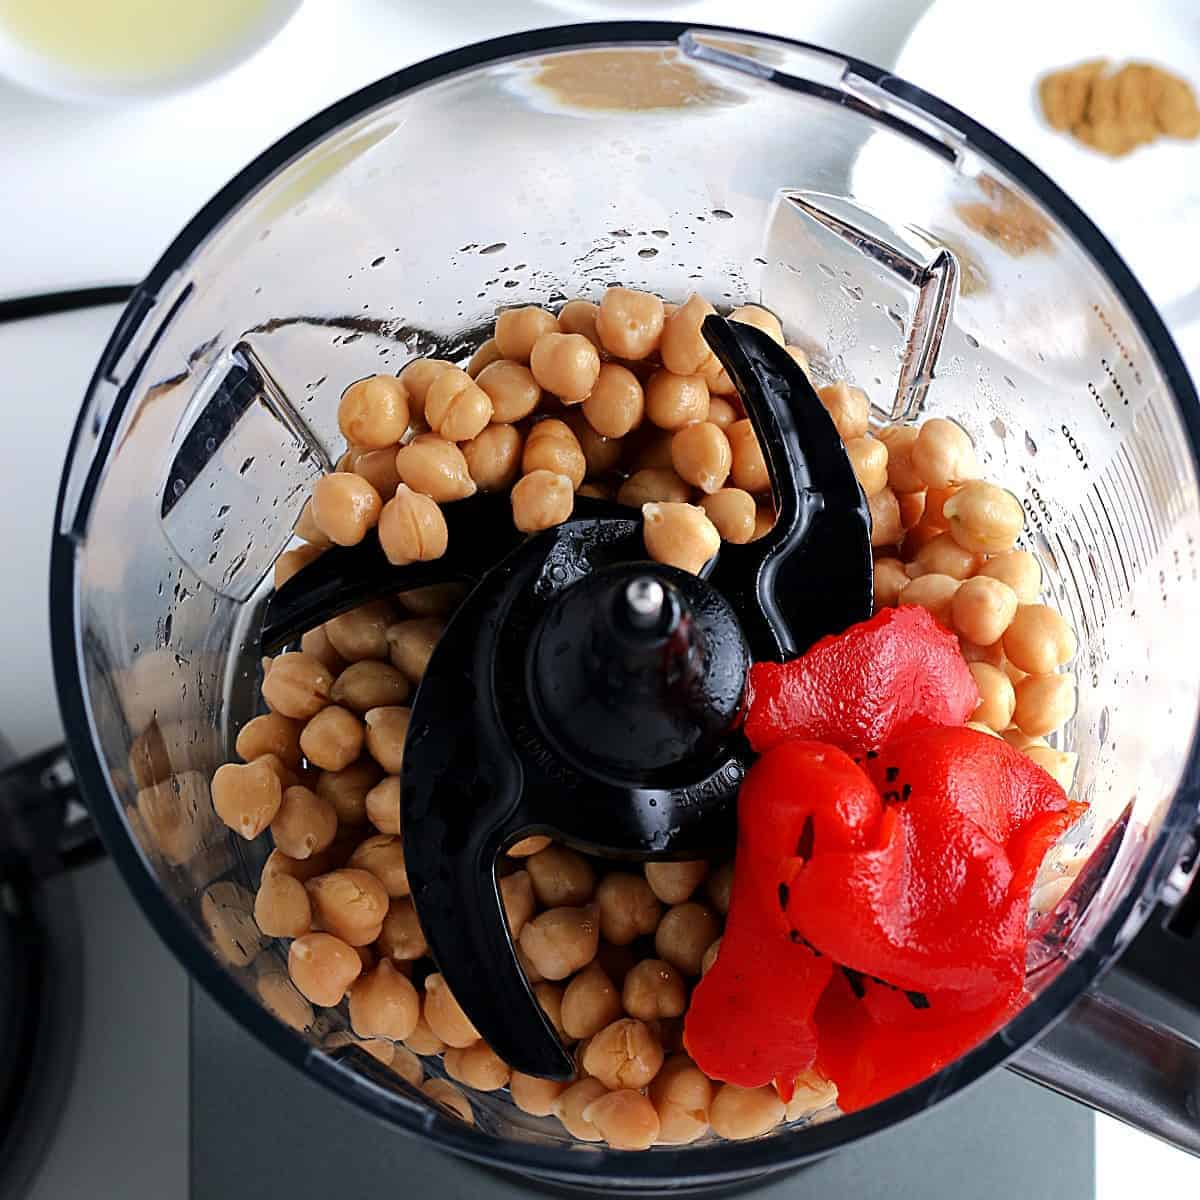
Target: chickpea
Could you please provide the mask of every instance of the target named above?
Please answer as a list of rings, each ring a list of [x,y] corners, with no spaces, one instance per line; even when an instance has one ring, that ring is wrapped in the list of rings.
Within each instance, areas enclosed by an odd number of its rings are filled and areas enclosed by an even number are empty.
[[[410,895],[410,889],[403,846],[400,837],[395,835],[379,834],[367,838],[356,847],[348,861],[348,866],[366,871],[377,879],[383,886],[389,898],[398,898]]]
[[[655,935],[656,955],[690,976],[698,976],[704,952],[721,932],[717,919],[711,910],[700,903],[690,901],[670,907],[658,925]]]
[[[262,879],[254,902],[254,918],[261,932],[270,937],[296,938],[308,932],[311,926],[311,907],[304,885],[298,880],[286,874],[276,874]]]
[[[340,938],[351,947],[368,945],[378,938],[389,906],[388,897],[382,883],[367,871],[356,868],[342,868],[314,878],[306,884],[315,919],[324,929]]]
[[[926,524],[947,530],[949,523],[949,519],[945,514],[945,504],[962,489],[957,485],[942,488],[930,487],[925,494],[925,504],[922,515],[922,519]]]
[[[951,604],[951,620],[956,631],[962,636],[980,645],[992,645],[999,640],[1011,623],[1018,609],[1018,601],[1015,592],[1004,583],[988,577],[974,577],[963,582],[954,594]]]
[[[865,494],[869,499],[887,487],[888,479],[887,471],[888,453],[887,447],[879,440],[868,435],[849,439],[844,445],[853,470]]]
[[[332,702],[361,715],[373,707],[401,704],[410,697],[412,689],[405,675],[392,665],[368,658],[351,664],[335,680],[331,692]],[[341,769],[326,767],[322,762],[316,763],[326,769]]]
[[[727,432],[734,423],[742,417],[738,409],[726,399],[711,395],[709,409],[708,420]]]
[[[1038,604],[1022,604],[1017,608],[1016,613],[1003,636],[1003,647],[1006,658],[1019,669],[1034,675],[1047,675],[1074,658],[1077,647],[1075,634],[1060,614],[1046,605]]]
[[[875,560],[873,580],[874,592],[874,606],[877,611],[884,607],[893,607],[898,604],[900,594],[910,581],[903,564],[900,560],[890,557],[882,557]]]
[[[260,759],[248,764],[225,764],[217,769],[210,784],[213,807],[223,823],[246,840],[252,840],[272,822],[281,804],[282,789],[278,776],[267,763]]]
[[[535,306],[526,306],[501,312],[497,318],[495,328],[495,342],[503,357],[524,364],[529,364],[533,348],[540,336],[560,329],[555,315]]]
[[[493,408],[493,420],[498,423],[514,423],[528,416],[536,410],[541,400],[541,389],[529,367],[517,362],[502,359],[486,367],[477,378],[477,384],[490,398]]]
[[[747,492],[739,488],[723,488],[701,498],[700,505],[714,525],[723,540],[735,544],[743,544],[751,540],[754,531],[756,515],[756,505],[753,497]]]
[[[657,502],[686,503],[691,497],[691,488],[670,468],[644,468],[637,471],[622,483],[617,493],[617,502],[630,507],[641,507],[648,503]]]
[[[311,1005],[300,994],[284,973],[277,969],[259,976],[256,986],[257,993],[264,1006],[281,1021],[297,1031],[304,1032],[313,1025],[315,1015]]]
[[[530,369],[539,386],[546,391],[558,396],[565,405],[582,403],[591,392],[597,381],[600,369],[600,359],[596,346],[581,334],[552,331],[542,335],[533,346],[530,358]]]
[[[984,725],[997,732],[1007,729],[1012,720],[1016,701],[1013,686],[1003,671],[992,665],[982,662],[970,663],[969,668],[980,696],[980,700],[971,717],[971,721]]]
[[[612,286],[606,290],[600,301],[596,321],[596,329],[603,348],[616,357],[628,360],[645,359],[658,349],[665,322],[665,315],[662,300],[653,294]]]
[[[908,529],[903,535],[902,554],[913,560],[920,549],[945,531],[934,524],[921,520],[914,526]],[[919,566],[916,571],[920,573]]]
[[[400,805],[400,780],[398,776],[392,775],[386,777],[368,791],[365,796],[365,809],[368,820],[381,833],[399,837],[401,830]]]
[[[536,423],[527,438],[522,457],[522,471],[527,475],[539,469],[567,476],[574,488],[581,484],[586,474],[586,460],[578,440],[573,432],[565,422],[555,419],[547,419]]]
[[[394,1049],[394,1057],[391,1066],[393,1071],[412,1086],[417,1088],[421,1087],[424,1080],[424,1069],[418,1057],[408,1047],[396,1045]]]
[[[678,430],[671,442],[672,463],[675,470],[682,479],[708,494],[714,493],[723,487],[732,466],[732,453],[728,438],[718,426],[710,422],[700,422]]]
[[[428,945],[419,924],[413,903],[410,897],[391,900],[377,943],[381,954],[397,963],[410,962],[424,957],[428,952]]]
[[[945,502],[943,510],[951,534],[961,546],[976,553],[998,554],[1011,551],[1024,525],[1024,515],[1020,502],[1010,493],[992,484],[976,480],[967,483]]]
[[[630,1016],[645,1021],[682,1016],[687,1006],[687,988],[683,977],[674,966],[661,960],[650,958],[637,963],[625,977],[622,992],[622,1001],[625,1012]]]
[[[772,1086],[745,1089],[731,1084],[724,1084],[718,1090],[710,1105],[709,1117],[713,1131],[721,1137],[731,1140],[742,1140],[761,1136],[779,1124],[785,1116],[785,1106]]]
[[[1025,750],[1026,756],[1050,775],[1065,792],[1069,792],[1073,783],[1079,756],[1075,753],[1059,751],[1047,746],[1032,745]]]
[[[502,903],[505,911],[509,932],[514,939],[518,938],[522,928],[536,911],[536,902],[532,884],[528,871],[520,870],[501,879],[498,885]]]
[[[336,1030],[328,1035],[323,1042],[323,1048],[328,1052],[350,1047],[355,1047],[369,1055],[384,1066],[391,1067],[395,1056],[395,1045],[386,1039],[376,1038],[363,1039],[346,1030]]]
[[[339,1003],[361,972],[361,962],[354,949],[332,934],[324,932],[311,932],[296,938],[290,945],[288,957],[288,973],[291,980],[301,994],[312,1003],[321,1007],[334,1007]]]
[[[871,543],[873,547],[894,545],[899,542],[903,534],[900,518],[898,502],[895,494],[890,488],[886,487],[868,499],[868,504],[871,520]]]
[[[466,369],[468,374],[476,380],[483,370],[494,362],[503,360],[495,338],[487,338],[479,347],[472,356]]]
[[[431,1099],[468,1125],[474,1125],[474,1115],[470,1103],[460,1090],[445,1079],[432,1078],[421,1084],[421,1090]]]
[[[544,1013],[554,1028],[560,1039],[565,1039],[566,1035],[562,1025],[561,1012],[563,993],[563,989],[554,983],[544,981],[540,981],[532,985],[533,993]]]
[[[434,1055],[443,1053],[447,1047],[445,1043],[435,1036],[430,1029],[422,1016],[418,1020],[417,1025],[410,1036],[404,1040],[405,1047],[411,1052],[418,1055]]]
[[[676,375],[688,376],[702,374],[719,365],[701,332],[701,326],[705,317],[716,312],[710,303],[693,293],[682,306],[665,319],[661,337],[661,355],[664,366]]]
[[[899,599],[900,605],[917,605],[928,609],[936,621],[949,630],[952,626],[951,610],[954,598],[961,584],[959,580],[940,574],[932,573],[920,576],[910,582],[901,590]]]
[[[396,467],[396,446],[390,446],[385,448],[366,452],[358,456],[353,462],[352,470],[355,475],[360,476],[375,490],[383,501],[391,498],[400,480]]]
[[[485,429],[493,417],[493,403],[488,395],[467,372],[452,366],[442,372],[431,382],[426,396],[425,419],[435,433],[450,442],[463,442],[474,438]]]
[[[301,546],[285,551],[276,558],[273,570],[273,582],[276,590],[280,589],[303,568],[320,557],[325,547],[311,544]]]
[[[479,1040],[480,1035],[460,1006],[440,973],[433,973],[425,980],[425,998],[422,1014],[431,1032],[449,1047],[463,1048],[471,1045]]]
[[[406,387],[408,394],[410,420],[415,423],[423,421],[427,394],[430,385],[439,374],[453,365],[448,360],[420,358],[409,362],[399,373],[400,382]]]
[[[365,737],[367,749],[383,769],[390,774],[400,774],[402,768],[404,748],[411,712],[409,708],[401,706],[385,706],[369,710],[365,715],[366,730]]]
[[[376,764],[366,757],[336,772],[323,771],[318,777],[315,788],[316,793],[332,805],[341,824],[355,826],[364,824],[367,820],[366,795],[382,779],[383,773]]]
[[[378,601],[365,604],[335,617],[325,623],[324,629],[331,645],[347,662],[355,662],[364,659],[387,659],[386,629],[394,618],[390,605]]]
[[[410,413],[407,387],[397,378],[386,375],[377,375],[355,382],[342,394],[338,410],[339,429],[351,445],[372,449],[378,449],[398,443],[408,429]]]
[[[426,495],[440,504],[472,496],[477,490],[463,453],[457,445],[434,434],[421,434],[398,450],[396,456],[396,469],[401,481],[414,491]]]
[[[610,1090],[625,1088],[641,1088],[650,1083],[662,1065],[664,1056],[662,1046],[650,1027],[640,1020],[625,1018],[616,1021],[602,1029],[591,1038],[583,1055],[583,1069],[589,1075],[601,1081]]]
[[[419,683],[424,674],[433,650],[446,626],[444,621],[434,616],[403,621],[389,627],[386,632],[391,662],[398,669],[414,684]]]
[[[745,305],[736,308],[729,313],[728,319],[754,327],[765,333],[780,346],[786,345],[781,323],[778,318],[766,309],[756,305]]]
[[[799,346],[785,343],[784,348],[787,353],[811,381],[812,379],[811,366],[809,357],[805,350]]]
[[[313,503],[311,496],[304,505],[293,529],[293,533],[311,545],[323,548],[328,547],[331,543],[329,539],[321,530],[317,523],[313,513]]]
[[[415,617],[424,618],[437,617],[444,618],[450,615],[459,605],[466,594],[466,586],[460,583],[445,583],[416,588],[410,588],[399,594],[397,598],[405,611]]]
[[[794,1092],[792,1100],[787,1103],[785,1111],[785,1120],[791,1122],[809,1117],[835,1103],[838,1095],[838,1087],[814,1069],[809,1069],[798,1076],[794,1082]]]
[[[1076,705],[1076,690],[1074,677],[1069,674],[1031,675],[1015,685],[1015,705],[1013,720],[1020,730],[1031,736],[1043,736],[1062,727],[1074,713]]]
[[[990,666],[1000,669],[1004,667],[1004,660],[1002,647],[998,641],[987,646],[983,646],[965,639],[960,636],[959,641],[960,651],[966,663],[985,663]]]
[[[294,859],[305,860],[329,847],[336,836],[338,824],[337,814],[332,804],[306,787],[294,786],[283,792],[281,804],[270,826],[275,845],[285,854]]]
[[[567,422],[578,441],[584,456],[586,476],[599,476],[614,470],[620,465],[624,448],[622,439],[604,437],[593,430],[580,409],[569,413]]]
[[[389,562],[398,566],[416,562],[436,560],[445,554],[448,543],[448,531],[444,517],[438,504],[430,497],[414,491],[403,483],[397,486],[395,495],[384,507],[379,520],[379,542]]]
[[[599,309],[595,303],[582,299],[575,299],[565,303],[558,315],[558,326],[563,333],[583,335],[599,350],[601,345],[596,326]]]
[[[971,439],[959,425],[943,418],[932,418],[922,424],[910,451],[912,467],[928,487],[945,488],[975,479],[978,473],[978,465]]]
[[[710,873],[707,881],[706,890],[714,908],[723,916],[727,914],[730,906],[733,878],[733,862],[729,861],[723,864]]]
[[[659,1137],[660,1125],[656,1110],[648,1098],[636,1090],[622,1089],[599,1096],[584,1109],[582,1115],[612,1148],[629,1151],[649,1149]]]
[[[474,1045],[464,1048],[451,1047],[444,1054],[444,1064],[448,1075],[459,1082],[478,1091],[486,1092],[495,1091],[508,1085],[512,1071],[484,1041],[477,1041]]]
[[[622,438],[642,424],[645,408],[645,398],[641,382],[629,369],[614,363],[602,363],[599,368],[596,381],[590,393],[583,401],[583,413],[590,426],[603,437]]]
[[[255,760],[269,767],[279,779],[281,787],[285,790],[300,783],[298,775],[289,768],[276,755],[268,753]]]
[[[896,492],[902,528],[906,531],[910,530],[920,522],[924,514],[926,499],[926,492],[916,492],[910,493]]]
[[[313,518],[320,531],[329,541],[342,546],[357,545],[378,522],[382,504],[380,496],[367,480],[355,474],[336,472],[320,478],[314,486],[311,500]]]
[[[395,969],[391,962],[384,959],[368,972],[361,975],[349,990],[349,1015],[352,1028],[357,1035],[364,1038],[383,1038],[393,1041],[403,1041],[415,1031],[420,1014],[420,998],[411,981]]]
[[[921,573],[944,574],[960,580],[966,580],[976,573],[981,560],[977,554],[962,547],[947,531],[937,535],[920,547],[912,560]]]
[[[276,848],[268,856],[261,871],[260,882],[278,874],[286,874],[304,883],[320,874],[325,873],[334,867],[333,855],[328,851],[316,851],[306,860],[292,858]]]
[[[711,1082],[687,1055],[679,1054],[668,1059],[647,1089],[647,1095],[654,1105],[660,1121],[659,1144],[676,1145],[690,1144],[709,1131],[708,1115],[713,1091]]]
[[[708,385],[702,375],[680,376],[665,370],[658,370],[646,382],[644,392],[646,417],[658,428],[676,432],[690,424],[707,421],[709,405]]]
[[[869,422],[869,402],[865,392],[861,389],[850,385],[844,380],[817,389],[819,398],[833,420],[837,432],[844,442],[867,435]]]
[[[701,977],[703,977],[715,963],[719,953],[721,941],[719,936],[705,951],[701,961]]]
[[[275,713],[266,713],[253,718],[242,727],[236,738],[235,749],[240,758],[248,762],[268,754],[273,754],[292,770],[298,770],[301,764],[300,738],[301,723]],[[161,777],[165,778],[170,772],[169,768]]]
[[[301,651],[309,657],[315,659],[323,665],[335,676],[345,668],[346,662],[333,647],[323,626],[318,626],[303,635],[301,639]],[[297,731],[297,747],[298,745],[298,729]]]
[[[574,486],[571,478],[566,475],[542,469],[536,469],[525,475],[513,488],[510,496],[515,526],[522,532],[532,533],[558,525],[570,518],[574,505]]]
[[[652,559],[697,575],[720,548],[720,535],[702,508],[684,503],[648,503],[643,505],[643,536],[647,552]]]
[[[516,956],[520,967],[531,986],[544,981],[544,978],[518,943],[516,947]]]
[[[704,860],[673,862],[650,862],[645,864],[644,871],[647,882],[657,898],[666,904],[677,904],[687,900],[705,878],[708,872],[708,863]]]
[[[569,1085],[555,1081],[543,1079],[514,1071],[511,1075],[509,1086],[513,1102],[520,1110],[530,1115],[541,1117],[552,1115],[556,1102]]]
[[[559,907],[545,911],[526,924],[521,931],[519,944],[540,975],[549,980],[561,980],[592,961],[595,956],[599,935],[599,920],[593,908]]]
[[[764,455],[755,435],[751,422],[746,418],[732,424],[727,432],[732,454],[731,474],[733,483],[736,487],[755,495],[770,491],[771,481]]]
[[[333,680],[332,675],[319,661],[303,653],[289,652],[276,657],[262,683],[262,695],[269,707],[279,715],[305,722],[329,703]]]
[[[1046,747],[1048,744],[1043,737],[1032,737],[1024,733],[1016,727],[1013,726],[1003,732],[1002,739],[1018,750],[1025,751],[1034,746]]]
[[[1042,578],[1041,567],[1036,557],[1027,551],[1013,550],[987,559],[979,569],[978,574],[999,580],[1013,589],[1022,604],[1037,604],[1041,592]]]
[[[626,946],[640,936],[654,933],[658,926],[662,913],[661,905],[647,881],[641,876],[623,872],[613,872],[602,879],[595,892],[601,931],[606,941],[617,946]]]
[[[570,980],[563,993],[561,1008],[561,1025],[566,1036],[575,1039],[590,1038],[621,1016],[622,1008],[620,993],[600,965],[593,961]]]
[[[338,771],[348,766],[358,758],[363,748],[364,734],[362,723],[352,712],[332,704],[323,709],[308,721],[301,735],[301,746],[309,762],[323,770]]]
[[[521,434],[512,424],[491,424],[477,436],[464,444],[462,448],[471,476],[480,491],[486,492],[504,490],[510,487],[520,473],[522,445]]]
[[[512,858],[524,858],[536,854],[551,844],[551,838],[539,835],[533,835],[520,840],[507,849],[506,854]]]
[[[525,865],[537,900],[543,907],[579,906],[587,903],[592,897],[595,887],[595,875],[593,869],[583,856],[564,846],[552,844],[526,859]]]
[[[603,1137],[590,1122],[584,1119],[583,1114],[593,1102],[608,1093],[608,1089],[598,1079],[586,1078],[568,1086],[553,1103],[552,1111],[563,1126],[574,1138],[584,1141],[602,1141]]]

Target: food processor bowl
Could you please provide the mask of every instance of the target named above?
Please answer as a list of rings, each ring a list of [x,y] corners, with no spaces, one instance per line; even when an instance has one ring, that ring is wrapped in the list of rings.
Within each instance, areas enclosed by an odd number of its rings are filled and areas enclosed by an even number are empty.
[[[1176,895],[1191,882],[1183,858],[1199,805],[1194,742],[1200,698],[1198,412],[1196,394],[1158,315],[1111,247],[1047,177],[968,118],[884,72],[817,48],[732,30],[638,23],[578,25],[487,42],[404,69],[321,113],[262,155],[198,213],[137,291],[98,366],[73,438],[60,495],[52,564],[53,639],[58,687],[79,777],[108,845],[149,917],[190,972],[245,1027],[303,1070],[390,1124],[471,1158],[546,1180],[616,1189],[721,1184],[800,1164],[929,1107],[1013,1056],[1066,1013],[1128,942],[1169,883]],[[258,702],[258,635],[274,559],[286,546],[310,485],[340,454],[336,401],[345,383],[423,354],[461,360],[482,340],[498,306],[590,296],[617,282],[680,301],[694,289],[719,304],[760,303],[777,313],[822,380],[844,377],[868,391],[878,421],[950,415],[973,436],[985,474],[1020,497],[1028,520],[1022,544],[1041,559],[1047,596],[1078,632],[1078,711],[1059,738],[1081,757],[1073,794],[1091,809],[1045,870],[1079,876],[1030,943],[1029,1003],[1004,1029],[932,1078],[868,1110],[738,1143],[710,1140],[636,1155],[573,1141],[556,1122],[521,1113],[503,1092],[471,1095],[475,1125],[464,1124],[353,1045],[328,1046],[346,1018],[325,1010],[301,1032],[271,1012],[272,978],[285,974],[285,950],[259,935],[250,910],[267,847],[236,837],[214,817],[207,783]],[[1078,1071],[1056,1085],[1085,1092]]]

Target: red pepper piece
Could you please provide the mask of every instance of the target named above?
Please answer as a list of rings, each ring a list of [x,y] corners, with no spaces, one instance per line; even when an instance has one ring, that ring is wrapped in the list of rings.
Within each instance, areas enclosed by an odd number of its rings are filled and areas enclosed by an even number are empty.
[[[978,692],[954,636],[938,625],[926,609],[914,606],[883,609],[871,619],[815,643],[803,656],[784,664],[757,663],[752,666],[749,681],[749,707],[744,729],[754,749],[761,752],[791,737],[809,739],[836,745],[855,756],[878,748],[890,740],[931,726],[964,724],[978,703]]]
[[[1079,813],[1051,777],[1005,742],[971,730],[943,728],[923,731],[889,743],[865,768],[887,805],[874,846],[862,852],[829,851],[815,840],[811,858],[784,874],[789,896],[788,919],[813,946],[840,964],[908,990],[931,994],[953,993],[960,1012],[987,1008],[1020,986],[1024,974],[1029,892],[1043,855]]]
[[[866,775],[840,750],[814,743],[790,741],[767,753],[750,769],[739,795],[739,838],[730,908],[718,959],[694,991],[685,1022],[685,1045],[708,1076],[749,1088],[777,1081],[787,1090],[797,1075],[811,1066],[817,1049],[811,1017],[833,966],[793,934],[783,914],[789,897],[779,884],[789,864],[809,853],[805,846],[820,844],[847,850],[870,844],[883,811],[878,793]]]
[[[838,1086],[838,1106],[845,1112],[859,1111],[932,1075],[993,1034],[1020,1008],[1025,998],[1019,985],[983,1008],[964,1014],[954,997],[909,997],[903,992],[837,970],[826,989],[815,1013],[819,1046],[816,1067]]]

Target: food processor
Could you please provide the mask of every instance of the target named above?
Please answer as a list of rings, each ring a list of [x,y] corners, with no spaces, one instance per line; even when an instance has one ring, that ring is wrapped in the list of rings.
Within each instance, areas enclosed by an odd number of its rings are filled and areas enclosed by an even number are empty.
[[[1200,1050],[1099,993],[1099,977],[1160,903],[1164,940],[1190,924],[1200,789],[1194,743],[1200,692],[1196,630],[1200,407],[1172,342],[1136,281],[1087,219],[1033,166],[961,114],[886,73],[816,48],[732,30],[637,22],[546,30],[473,46],[399,72],[318,115],[263,155],[201,210],[134,295],[97,369],[72,441],[56,516],[51,593],[56,678],[78,779],[96,824],[151,921],[198,982],[261,1042],[367,1112],[462,1156],[548,1182],[631,1190],[736,1183],[813,1160],[930,1107],[1002,1063],[1198,1151],[1193,1091]],[[703,1142],[636,1155],[576,1143],[554,1123],[522,1114],[503,1092],[475,1095],[468,1127],[351,1044],[328,1048],[341,1016],[300,1034],[261,1002],[260,979],[283,970],[282,951],[258,934],[250,910],[266,848],[239,840],[214,818],[207,783],[256,705],[272,563],[287,544],[311,484],[338,456],[337,397],[343,381],[398,368],[417,354],[464,360],[499,306],[560,301],[619,282],[680,301],[693,289],[722,303],[760,302],[800,333],[817,378],[846,378],[868,391],[879,422],[949,415],[970,432],[985,472],[1021,498],[1049,597],[1078,632],[1078,711],[1062,737],[1080,757],[1074,792],[1090,813],[1057,854],[1076,880],[1031,937],[1027,1005],[1005,1028],[932,1078],[870,1109],[736,1143]]]

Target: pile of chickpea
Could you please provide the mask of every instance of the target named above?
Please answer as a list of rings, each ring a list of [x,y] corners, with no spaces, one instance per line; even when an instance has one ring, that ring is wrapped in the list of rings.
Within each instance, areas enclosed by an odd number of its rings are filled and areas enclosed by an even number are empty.
[[[444,585],[365,605],[305,634],[300,649],[265,661],[262,694],[268,711],[246,723],[236,738],[237,762],[219,767],[210,787],[217,816],[246,840],[270,831],[274,846],[262,871],[253,915],[263,936],[290,940],[286,972],[261,977],[260,997],[283,1021],[311,1030],[318,1008],[345,1006],[350,1028],[325,1037],[328,1049],[356,1043],[466,1122],[475,1118],[466,1092],[508,1089],[515,1106],[535,1117],[556,1117],[569,1135],[623,1149],[685,1144],[709,1134],[732,1139],[756,1137],[784,1122],[835,1112],[836,1087],[810,1072],[785,1105],[773,1089],[714,1084],[683,1052],[682,1027],[691,988],[715,960],[729,903],[733,862],[650,863],[640,870],[593,860],[540,836],[513,845],[497,866],[499,887],[517,952],[538,1001],[576,1057],[577,1079],[562,1085],[513,1072],[481,1039],[430,960],[411,897],[400,833],[400,779],[410,700],[461,590]],[[677,307],[646,293],[611,287],[598,303],[573,299],[556,314],[531,306],[506,311],[464,369],[442,360],[417,359],[399,373],[355,382],[340,399],[339,423],[349,447],[333,472],[318,481],[295,529],[302,543],[278,558],[276,587],[332,545],[354,545],[373,532],[393,564],[435,560],[447,550],[443,505],[481,491],[509,490],[515,527],[532,533],[568,519],[577,495],[602,496],[642,509],[648,556],[696,573],[726,540],[742,544],[768,532],[774,519],[764,458],[731,384],[699,332],[712,306],[696,295]],[[1074,636],[1059,614],[1041,604],[1038,561],[1014,546],[1024,518],[1015,497],[980,479],[970,438],[956,424],[938,419],[870,432],[867,396],[843,381],[819,388],[870,503],[877,606],[918,603],[957,634],[981,693],[974,726],[1010,741],[1069,785],[1074,762],[1043,740],[1072,714],[1073,678],[1059,670],[1074,655]],[[785,343],[780,321],[764,309],[750,305],[729,313]],[[807,371],[805,352],[789,344],[787,351]]]

